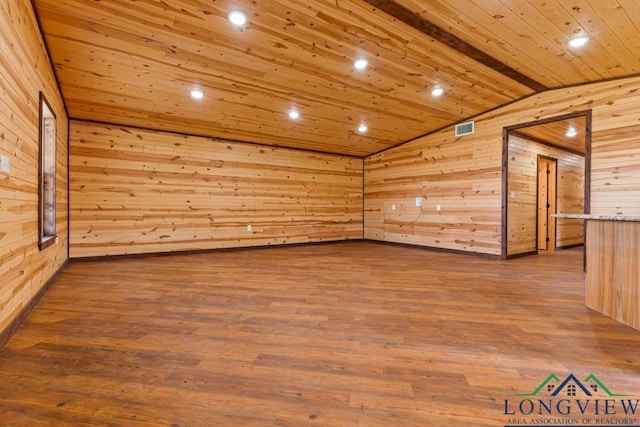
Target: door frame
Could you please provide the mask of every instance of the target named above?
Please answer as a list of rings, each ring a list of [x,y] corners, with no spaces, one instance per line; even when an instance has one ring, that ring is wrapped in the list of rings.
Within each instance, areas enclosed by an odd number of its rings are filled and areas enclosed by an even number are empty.
[[[508,198],[508,175],[509,153],[509,138],[510,134],[522,128],[583,116],[585,117],[585,171],[584,194],[584,214],[590,214],[591,164],[592,126],[592,110],[589,109],[533,121],[504,127],[502,134],[503,145],[502,154],[502,209],[501,232],[501,259],[507,259],[508,227],[508,218],[507,214]],[[584,250],[586,255],[586,221],[585,224],[585,229]]]
[[[545,236],[547,240],[546,251],[551,252],[556,250],[557,231],[556,227],[557,223],[551,214],[556,212],[549,213],[549,207],[556,211],[557,209],[557,182],[558,160],[548,156],[537,154],[536,197],[536,231],[535,235],[536,245],[536,252],[540,251],[540,209],[540,164],[541,160],[554,165],[554,169],[553,190],[551,187],[548,176],[549,174],[547,171],[547,199],[546,204],[550,204],[546,211],[546,223],[547,232]],[[553,200],[551,201],[550,195],[553,195]]]

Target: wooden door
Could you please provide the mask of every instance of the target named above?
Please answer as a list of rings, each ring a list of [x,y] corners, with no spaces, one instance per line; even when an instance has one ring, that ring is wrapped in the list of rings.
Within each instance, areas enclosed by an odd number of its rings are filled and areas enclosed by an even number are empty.
[[[537,206],[537,250],[554,251],[556,246],[556,240],[555,231],[556,227],[555,220],[551,215],[556,213],[556,192],[557,170],[557,160],[555,159],[539,156],[538,158],[537,191],[538,195]]]

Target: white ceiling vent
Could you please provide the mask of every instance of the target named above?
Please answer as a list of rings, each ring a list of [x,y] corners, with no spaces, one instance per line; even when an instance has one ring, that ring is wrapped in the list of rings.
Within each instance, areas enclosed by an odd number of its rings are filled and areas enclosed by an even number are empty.
[[[458,124],[455,127],[455,135],[456,137],[461,136],[472,134],[474,133],[474,121]]]

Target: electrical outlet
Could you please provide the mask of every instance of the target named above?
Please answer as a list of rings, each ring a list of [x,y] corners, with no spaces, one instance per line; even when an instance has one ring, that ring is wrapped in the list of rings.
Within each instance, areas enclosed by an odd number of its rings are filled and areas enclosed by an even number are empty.
[[[394,204],[392,204],[391,209],[393,211],[397,210],[396,209],[396,205]]]
[[[415,206],[417,207],[421,207],[422,205],[422,197],[416,197],[415,200]]]
[[[1,172],[3,173],[7,173],[7,175],[10,171],[10,162],[9,157],[5,155],[1,155],[0,164],[1,162]]]
[[[247,231],[251,232],[252,230],[252,225],[250,224],[248,225],[247,226]]]
[[[511,199],[515,199],[515,192],[511,191],[513,192],[510,192],[510,197]]]
[[[440,211],[441,210],[441,206],[442,205],[438,204],[436,206],[436,211]]]

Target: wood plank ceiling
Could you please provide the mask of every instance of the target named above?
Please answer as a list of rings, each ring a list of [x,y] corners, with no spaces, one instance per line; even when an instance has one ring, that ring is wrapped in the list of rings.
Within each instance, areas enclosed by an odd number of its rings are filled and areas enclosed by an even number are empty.
[[[536,92],[550,88],[640,73],[640,9],[635,0],[482,0],[164,0],[33,0],[71,118],[88,120],[356,156],[366,156]],[[226,20],[230,10],[242,10],[248,17],[248,24],[238,29]],[[568,48],[568,40],[582,33],[592,38],[588,45],[578,49]],[[353,62],[365,57],[370,63],[364,71],[355,70]],[[204,91],[204,99],[194,100],[188,95],[194,87]],[[444,95],[435,98],[430,91],[438,85],[445,89]],[[290,120],[286,114],[293,108],[301,114],[298,120]],[[367,132],[357,131],[360,124],[367,124]]]
[[[553,121],[548,123],[535,125],[518,129],[511,133],[536,141],[563,148],[574,153],[585,154],[585,138],[586,120],[585,116],[579,116],[573,118]]]

